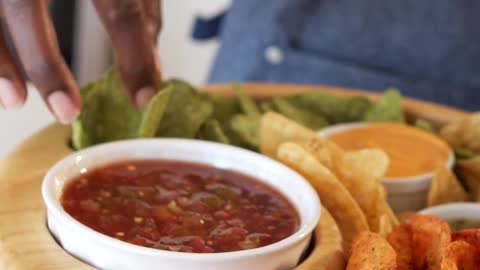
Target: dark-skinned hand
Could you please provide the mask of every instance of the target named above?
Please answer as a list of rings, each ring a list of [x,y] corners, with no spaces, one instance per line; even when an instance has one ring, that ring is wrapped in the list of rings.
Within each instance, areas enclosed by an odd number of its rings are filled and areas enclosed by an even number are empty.
[[[81,111],[81,99],[78,88],[70,71],[60,53],[55,32],[49,14],[49,0],[0,0],[0,17],[4,18],[15,48],[19,56],[21,64],[31,82],[39,92],[49,109],[60,123],[66,124],[71,122]],[[156,48],[157,37],[161,27],[161,19],[160,0],[92,0],[108,34],[111,40],[116,62],[116,66],[131,102],[139,109],[144,109],[157,90],[161,79]],[[15,63],[6,43],[5,39],[0,30],[0,104],[6,109],[13,109],[22,107],[27,97],[27,89],[19,68]]]

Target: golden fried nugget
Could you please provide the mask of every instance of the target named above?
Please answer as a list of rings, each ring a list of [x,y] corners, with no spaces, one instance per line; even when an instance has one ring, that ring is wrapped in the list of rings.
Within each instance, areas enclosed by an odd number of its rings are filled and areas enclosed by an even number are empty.
[[[407,220],[407,224],[410,225],[412,236],[412,250],[414,269],[439,270],[443,254],[447,246],[451,241],[451,231],[448,223],[436,217],[420,215],[413,215]]]
[[[397,270],[414,270],[413,265],[412,236],[410,228],[410,225],[406,224],[402,224],[395,228],[389,236],[388,234],[387,240],[396,252],[397,256]]]
[[[351,255],[348,262],[347,270],[397,270],[396,256],[397,256],[391,245],[381,236],[375,233],[367,232],[363,232],[356,236],[353,241]]]
[[[480,252],[475,247],[468,243],[462,240],[457,241],[453,241],[447,246],[441,262],[441,270],[480,270]]]
[[[453,241],[462,240],[472,245],[477,249],[480,250],[480,229],[468,229],[470,230],[465,230],[452,233],[452,239]]]

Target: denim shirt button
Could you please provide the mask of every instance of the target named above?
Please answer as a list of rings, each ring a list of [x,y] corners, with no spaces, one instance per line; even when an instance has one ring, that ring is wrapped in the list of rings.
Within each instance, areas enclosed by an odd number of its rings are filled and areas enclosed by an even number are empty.
[[[277,65],[283,62],[284,58],[284,53],[282,49],[276,46],[272,45],[267,47],[264,52],[265,58],[267,62],[273,65]]]

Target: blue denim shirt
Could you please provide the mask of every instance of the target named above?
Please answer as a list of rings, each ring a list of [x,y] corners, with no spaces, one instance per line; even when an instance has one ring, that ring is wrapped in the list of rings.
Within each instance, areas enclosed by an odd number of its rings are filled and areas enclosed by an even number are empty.
[[[480,1],[475,0],[261,0],[234,0],[222,24],[220,33],[222,41],[210,78],[211,82],[247,81],[278,82],[331,85],[381,91],[390,86],[399,88],[404,95],[458,107],[469,110],[480,110]]]

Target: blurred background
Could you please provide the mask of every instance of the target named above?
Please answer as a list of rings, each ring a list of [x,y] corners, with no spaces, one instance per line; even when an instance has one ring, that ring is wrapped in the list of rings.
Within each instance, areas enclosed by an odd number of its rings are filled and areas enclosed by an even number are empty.
[[[163,1],[163,29],[160,36],[159,47],[164,78],[181,77],[196,85],[206,84],[208,74],[219,45],[217,40],[212,40],[197,42],[192,39],[192,28],[196,17],[208,18],[216,15],[228,8],[230,0],[184,0],[180,1]],[[80,85],[96,79],[112,62],[110,43],[90,1],[80,0],[54,0],[51,4],[51,12],[62,53],[73,71],[76,78]],[[19,111],[8,112],[0,109],[0,159],[20,142],[37,130],[53,122],[53,118],[44,107],[40,98],[35,91],[29,91],[29,97],[26,105]]]
[[[345,1],[327,0],[201,0],[163,1],[163,26],[158,47],[164,80],[177,77],[199,86],[210,82],[251,81],[337,86],[382,92],[389,87],[399,88],[403,95],[472,111],[480,110],[480,33],[478,28],[480,1],[472,0],[444,0],[440,1],[394,0]],[[87,0],[52,0],[50,8],[62,53],[80,86],[98,78],[106,68],[112,65],[112,55],[109,41],[91,2]],[[26,106],[20,112],[6,112],[0,109],[0,158],[22,140],[37,130],[53,121],[35,91],[30,91]],[[221,36],[222,42],[218,40],[216,33]]]

